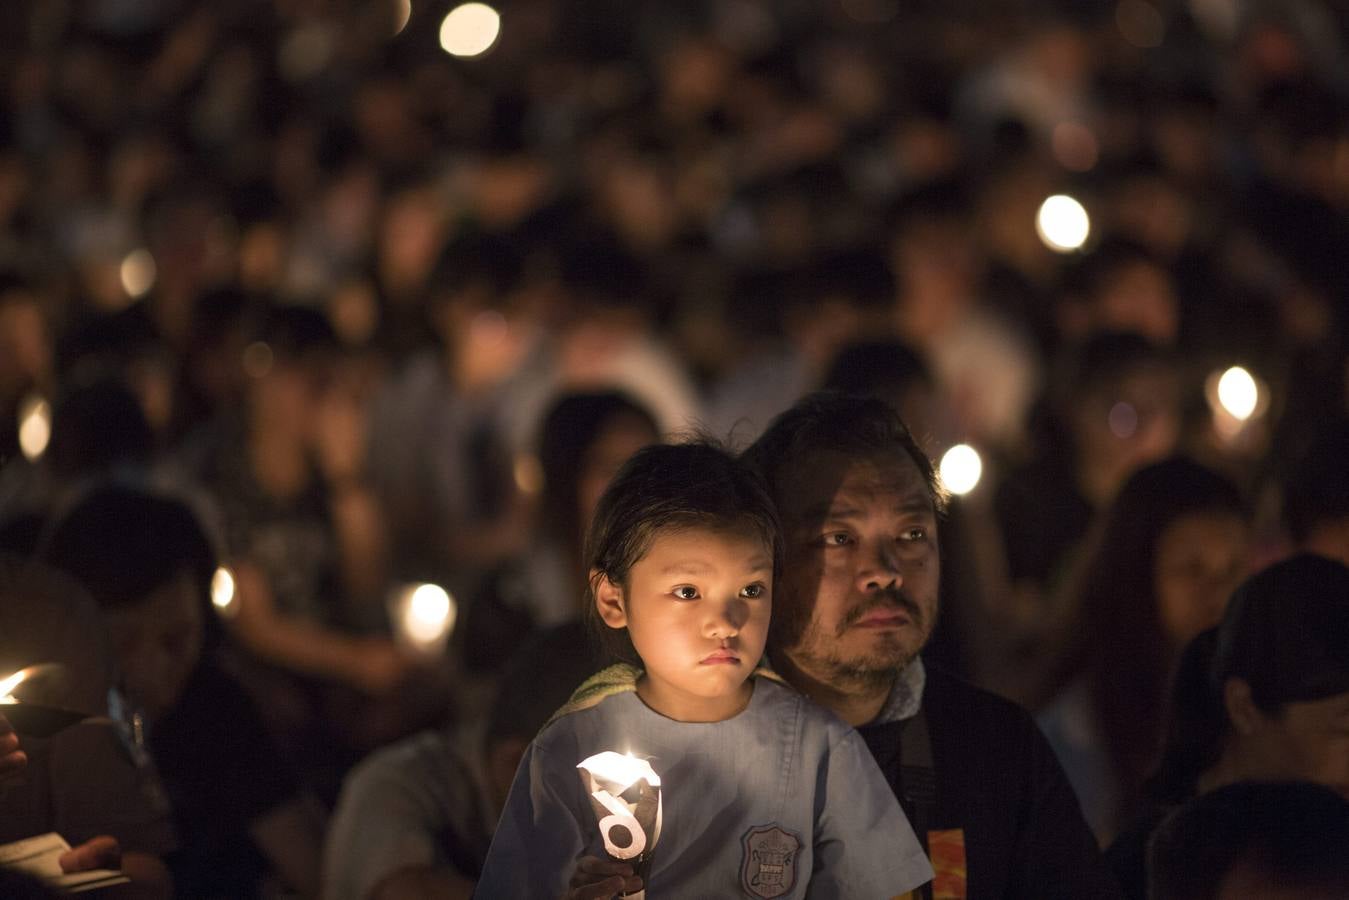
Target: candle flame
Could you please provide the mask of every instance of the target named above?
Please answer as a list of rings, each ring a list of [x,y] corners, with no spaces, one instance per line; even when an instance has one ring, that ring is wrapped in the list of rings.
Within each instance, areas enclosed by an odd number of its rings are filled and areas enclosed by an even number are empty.
[[[612,751],[606,751],[590,757],[579,764],[577,768],[584,768],[597,777],[602,778],[619,786],[618,791],[620,793],[639,780],[645,779],[652,787],[659,787],[661,783],[659,778],[646,760],[638,759],[630,753],[622,754]]]
[[[59,664],[49,663],[41,663],[28,666],[13,673],[0,680],[0,705],[12,705],[20,702],[12,693],[19,685],[28,680],[40,676],[57,672],[62,668]]]

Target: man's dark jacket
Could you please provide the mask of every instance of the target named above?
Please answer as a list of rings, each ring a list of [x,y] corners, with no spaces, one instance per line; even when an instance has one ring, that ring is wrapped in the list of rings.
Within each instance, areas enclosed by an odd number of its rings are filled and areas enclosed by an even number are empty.
[[[1097,843],[1085,822],[1076,797],[1051,748],[1028,713],[1016,705],[928,665],[922,707],[929,733],[936,790],[931,812],[917,817],[905,794],[901,766],[901,733],[910,721],[863,726],[859,730],[912,821],[925,817],[928,832],[947,832],[936,839],[949,850],[952,839],[963,844],[968,900],[1097,900],[1115,900],[1124,896],[1103,862]]]

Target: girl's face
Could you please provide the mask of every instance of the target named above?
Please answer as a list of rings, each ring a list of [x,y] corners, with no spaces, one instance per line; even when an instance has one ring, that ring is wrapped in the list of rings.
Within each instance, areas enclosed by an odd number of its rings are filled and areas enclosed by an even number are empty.
[[[638,694],[653,710],[678,721],[718,721],[732,717],[747,705],[752,689],[747,680],[763,655],[771,612],[772,554],[759,538],[747,532],[690,529],[658,533],[646,554],[631,568],[626,585],[616,585],[602,577],[597,585],[596,600],[601,618],[612,628],[626,628],[645,668],[645,675],[638,685]]]
[[[1158,610],[1163,630],[1174,646],[1182,646],[1200,632],[1217,624],[1222,617],[1229,598],[1245,573],[1249,538],[1248,527],[1241,517],[1229,512],[1200,512],[1182,516],[1171,523],[1158,536],[1155,581]]]

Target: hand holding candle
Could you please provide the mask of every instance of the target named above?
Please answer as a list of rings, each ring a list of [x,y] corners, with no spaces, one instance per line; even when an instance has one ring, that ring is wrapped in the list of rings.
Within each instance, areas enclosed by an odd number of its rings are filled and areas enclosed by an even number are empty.
[[[607,751],[587,758],[578,765],[583,783],[589,796],[606,852],[614,861],[631,863],[635,876],[641,878],[644,886],[649,872],[654,846],[659,839],[662,821],[661,781],[648,763],[632,756]],[[644,898],[644,889],[624,896]]]

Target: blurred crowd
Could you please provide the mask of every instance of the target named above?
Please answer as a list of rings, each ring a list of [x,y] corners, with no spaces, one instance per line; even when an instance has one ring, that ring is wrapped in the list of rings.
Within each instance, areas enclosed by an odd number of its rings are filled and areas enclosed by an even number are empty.
[[[500,0],[500,33],[485,54],[456,58],[441,46],[447,3],[422,0],[47,0],[0,7],[0,448],[0,603],[21,610],[78,582],[108,624],[106,680],[146,729],[181,842],[200,849],[199,875],[233,859],[238,897],[266,882],[312,891],[323,824],[351,767],[377,749],[428,727],[480,735],[507,660],[529,633],[574,620],[584,592],[581,538],[606,481],[637,447],[697,431],[742,448],[803,393],[826,386],[890,400],[934,459],[967,444],[982,464],[943,524],[943,612],[932,660],[1038,711],[1100,839],[1109,840],[1132,812],[1161,742],[1167,681],[1184,644],[1219,621],[1231,590],[1250,572],[1298,547],[1349,561],[1348,427],[1349,9],[1335,0],[1008,0],[998,3],[873,0]],[[0,668],[19,669],[49,644],[15,629],[0,637]],[[256,734],[247,762],[212,752],[214,728]],[[148,853],[167,850],[149,822],[137,825]],[[215,788],[192,775],[213,764]]]

